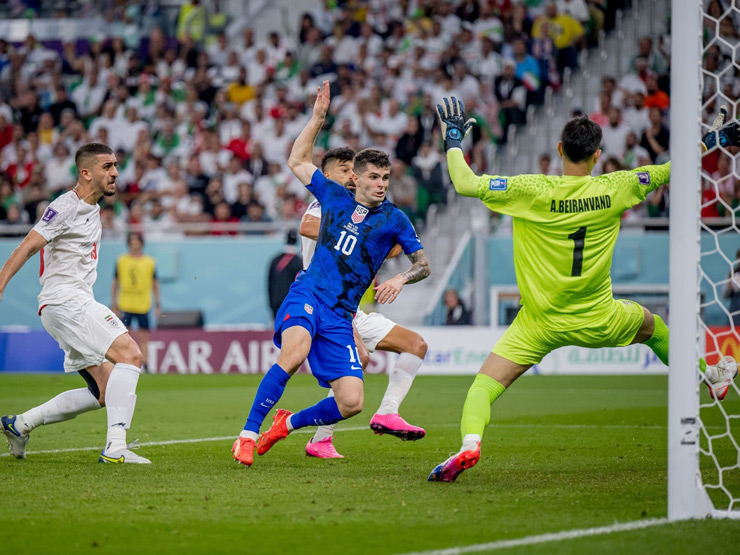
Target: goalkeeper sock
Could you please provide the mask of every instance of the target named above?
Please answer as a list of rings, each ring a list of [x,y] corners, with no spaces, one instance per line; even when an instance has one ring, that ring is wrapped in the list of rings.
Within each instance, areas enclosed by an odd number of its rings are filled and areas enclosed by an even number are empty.
[[[334,397],[327,397],[316,404],[291,415],[287,423],[288,430],[293,430],[309,426],[323,426],[333,424],[344,419],[339,410]]]
[[[660,360],[667,366],[669,357],[669,330],[661,317],[657,315],[654,315],[654,333],[649,339],[645,341],[645,344],[650,347]]]
[[[267,414],[279,400],[283,393],[290,376],[286,371],[277,364],[274,364],[260,382],[244,430],[258,434],[261,426]]]
[[[482,436],[485,426],[490,422],[491,406],[496,399],[505,392],[505,387],[500,383],[494,379],[484,374],[478,374],[468,392],[463,409],[461,424],[461,433],[463,440],[470,434]]]

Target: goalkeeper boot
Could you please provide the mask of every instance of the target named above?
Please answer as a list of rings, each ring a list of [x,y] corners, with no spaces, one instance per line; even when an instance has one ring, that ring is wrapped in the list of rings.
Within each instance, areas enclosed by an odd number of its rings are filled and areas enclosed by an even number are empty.
[[[25,459],[25,449],[29,439],[29,434],[19,432],[16,425],[18,416],[14,415],[5,415],[0,420],[2,430],[8,441],[11,454],[18,459]]]
[[[480,442],[476,442],[476,449],[468,450],[463,450],[454,454],[444,462],[435,467],[428,477],[428,481],[454,482],[459,475],[464,471],[476,465],[480,458],[481,453]]]
[[[287,437],[290,432],[287,427],[287,418],[293,414],[289,411],[284,409],[278,409],[273,418],[273,424],[270,429],[260,435],[257,444],[257,452],[259,456],[263,455],[277,442]]]
[[[151,464],[151,461],[131,451],[131,447],[136,448],[138,441],[138,439],[130,444],[123,447],[123,448],[112,450],[110,448],[110,443],[101,453],[97,462],[104,463],[116,463],[121,464],[125,463],[142,464]]]
[[[232,447],[232,456],[237,462],[249,467],[253,464],[253,455],[256,445],[254,440],[250,438],[240,436],[237,438]]]
[[[397,437],[404,441],[414,441],[425,437],[425,429],[408,424],[398,413],[384,415],[376,414],[371,418],[370,425],[371,429],[378,435],[387,434]]]
[[[343,458],[345,457],[337,452],[333,444],[333,437],[328,437],[318,441],[309,440],[305,448],[307,456],[322,458]]]
[[[710,396],[714,399],[723,400],[729,390],[730,385],[738,374],[738,369],[737,364],[734,358],[730,356],[723,356],[716,365],[707,365],[704,359],[699,359],[700,369],[707,379]]]

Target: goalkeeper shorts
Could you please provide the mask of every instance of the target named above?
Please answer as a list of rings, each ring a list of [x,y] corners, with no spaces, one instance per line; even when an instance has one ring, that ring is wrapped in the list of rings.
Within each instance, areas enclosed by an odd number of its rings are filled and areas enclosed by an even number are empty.
[[[614,347],[622,347],[631,344],[644,321],[644,308],[631,300],[613,300],[613,307],[608,314],[595,319],[584,316],[583,325],[576,330],[557,330],[549,329],[540,321],[534,319],[531,312],[522,307],[512,324],[493,348],[492,352],[517,364],[525,366],[537,364],[551,351],[564,346],[575,346],[591,348]]]

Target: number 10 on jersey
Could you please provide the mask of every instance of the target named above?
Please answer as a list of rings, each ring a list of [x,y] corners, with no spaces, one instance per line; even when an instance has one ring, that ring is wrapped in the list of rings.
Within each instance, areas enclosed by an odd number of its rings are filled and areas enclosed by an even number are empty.
[[[341,252],[346,255],[350,255],[354,249],[357,242],[357,237],[351,234],[348,234],[347,231],[342,231],[340,235],[339,239],[333,249]]]

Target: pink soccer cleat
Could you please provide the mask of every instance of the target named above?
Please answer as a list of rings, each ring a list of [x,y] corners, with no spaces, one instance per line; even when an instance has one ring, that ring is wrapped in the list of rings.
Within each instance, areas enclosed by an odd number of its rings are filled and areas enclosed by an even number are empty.
[[[375,414],[370,421],[370,427],[378,435],[387,434],[397,437],[404,441],[413,441],[421,439],[425,436],[425,429],[408,424],[398,413],[385,415]]]
[[[328,437],[316,442],[309,441],[306,446],[306,455],[308,456],[320,458],[343,458],[345,457],[337,452],[334,446],[332,437]]]
[[[481,453],[480,442],[477,442],[474,450],[461,451],[453,455],[445,461],[433,469],[428,478],[428,481],[454,482],[459,475],[464,471],[476,465],[480,458]]]

